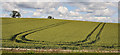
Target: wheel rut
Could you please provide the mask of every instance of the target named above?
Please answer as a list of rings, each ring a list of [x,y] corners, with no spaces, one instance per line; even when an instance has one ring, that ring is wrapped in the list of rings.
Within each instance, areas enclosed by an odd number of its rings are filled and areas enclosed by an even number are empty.
[[[99,23],[86,37],[85,39],[81,41],[69,42],[64,42],[64,44],[60,43],[62,44],[55,44],[58,45],[73,45],[78,46],[83,45],[96,43],[99,39],[100,41],[100,35],[106,23]],[[68,23],[70,22],[58,22],[60,23],[51,24],[46,26],[33,29],[22,32],[19,33],[14,35],[11,39],[11,40],[19,43],[29,43],[32,41],[36,41],[34,40],[30,40],[26,38],[26,36],[36,32],[40,31],[54,27]],[[92,37],[90,36],[94,34],[94,33],[98,28],[99,27],[100,29],[96,35],[95,40],[88,42],[87,43],[86,41],[90,40],[88,39]],[[22,37],[20,39],[22,40],[19,40],[15,37]],[[39,43],[33,43],[36,44],[41,44]],[[101,24],[103,26],[100,27]],[[80,44],[77,43],[82,43]],[[84,43],[85,41],[86,43]],[[39,41],[38,40],[38,42],[39,42]],[[49,41],[49,43],[50,43],[50,42]],[[30,42],[29,42],[29,41],[30,41]]]
[[[99,39],[100,41],[100,35],[106,23],[104,23],[97,34],[96,35],[95,40],[93,40],[89,42],[81,44],[76,44],[77,46],[80,45],[93,44],[97,42]],[[92,35],[92,34],[91,33],[91,35]],[[90,38],[90,37],[89,36],[89,38]],[[87,40],[88,40],[88,39],[87,38]]]
[[[25,37],[30,34],[40,31],[54,27],[68,23],[70,22],[65,21],[67,22],[63,21],[65,22],[60,22],[52,24],[45,26],[33,29],[25,31],[19,33],[14,35],[10,40],[13,41],[20,43],[28,43],[25,41],[34,41],[32,40],[26,39]],[[20,39],[20,40],[16,38],[19,37]]]
[[[93,44],[93,43],[96,43],[97,41],[100,40],[100,35],[106,23],[102,23],[103,22],[100,23],[92,30],[92,32],[89,33],[85,39],[81,41],[70,42],[66,44],[65,42],[64,44],[58,44],[58,45],[75,45],[75,46],[85,45],[85,44]],[[91,38],[91,35],[93,35],[94,33],[100,27],[101,24],[102,26],[96,35],[95,40],[88,42],[87,41]],[[77,44],[77,43],[81,43],[81,44]],[[85,41],[86,43],[84,43]],[[84,44],[83,43],[84,43]]]

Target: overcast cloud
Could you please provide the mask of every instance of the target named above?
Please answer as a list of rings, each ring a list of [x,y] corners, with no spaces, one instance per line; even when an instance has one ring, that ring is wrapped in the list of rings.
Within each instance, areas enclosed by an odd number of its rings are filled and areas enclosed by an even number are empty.
[[[97,1],[99,2],[91,2],[94,0],[87,0],[88,1],[90,2],[85,2],[86,0],[82,0],[80,1],[78,0],[70,0],[67,2],[68,1],[63,1],[57,0],[59,1],[53,0],[53,2],[50,1],[52,0],[44,0],[45,1],[43,2],[29,2],[29,0],[21,0],[25,2],[23,2],[16,0],[16,2],[4,2],[6,0],[2,1],[4,0],[0,0],[3,2],[1,2],[0,3],[2,7],[2,17],[9,17],[9,14],[11,11],[16,9],[19,10],[20,13],[21,11],[22,17],[27,18],[25,17],[38,18],[48,18],[46,17],[50,15],[56,18],[57,19],[63,19],[74,20],[89,21],[104,22],[110,22],[117,23],[118,21],[118,16],[117,18],[118,13],[118,9],[117,11],[118,6],[117,3],[119,0],[115,0],[113,1],[115,2],[111,2],[114,0],[110,0],[108,1],[110,2],[105,2],[102,0],[101,1],[99,0],[100,1],[96,0]],[[35,0],[38,1],[43,1],[43,0]],[[83,1],[84,2],[80,2],[82,1]],[[12,0],[8,0],[10,1]],[[109,0],[107,0],[105,0],[107,1]],[[74,2],[75,1],[77,2]]]

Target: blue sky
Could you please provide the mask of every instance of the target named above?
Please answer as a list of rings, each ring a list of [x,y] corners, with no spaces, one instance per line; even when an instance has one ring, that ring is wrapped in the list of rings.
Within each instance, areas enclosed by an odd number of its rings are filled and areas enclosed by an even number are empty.
[[[54,17],[56,19],[61,19],[74,20],[87,21],[102,22],[118,23],[118,2],[72,2],[72,0],[68,0],[71,2],[28,2],[30,1],[24,2],[0,2],[0,7],[3,7],[1,8],[0,9],[0,17],[10,17],[9,14],[10,14],[12,10],[17,10],[22,14],[22,18],[46,18],[50,15]],[[80,0],[75,0],[78,1]]]

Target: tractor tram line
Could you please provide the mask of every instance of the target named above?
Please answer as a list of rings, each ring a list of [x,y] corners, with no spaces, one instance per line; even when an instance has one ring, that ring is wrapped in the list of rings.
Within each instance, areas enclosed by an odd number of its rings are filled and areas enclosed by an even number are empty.
[[[23,43],[27,43],[22,41],[31,41],[33,40],[29,40],[25,38],[27,35],[34,33],[38,31],[40,31],[50,28],[54,27],[68,23],[70,22],[60,22],[58,23],[57,23],[49,25],[46,26],[33,29],[22,32],[19,33],[14,35],[10,40],[13,41],[20,43],[20,42]],[[16,39],[20,37],[21,37],[20,39],[22,40],[20,40]]]

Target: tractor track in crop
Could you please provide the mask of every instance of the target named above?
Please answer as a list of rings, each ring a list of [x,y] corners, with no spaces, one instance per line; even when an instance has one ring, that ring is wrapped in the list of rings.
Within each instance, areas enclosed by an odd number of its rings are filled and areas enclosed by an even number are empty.
[[[95,40],[82,44],[77,44],[76,46],[88,44],[91,44],[96,43],[99,39],[100,41],[100,35],[106,23],[104,23],[100,29],[100,30],[97,34]],[[90,37],[89,36],[89,38],[90,38]]]
[[[33,29],[25,31],[19,33],[14,35],[10,40],[13,41],[20,43],[27,43],[22,41],[23,40],[26,41],[34,41],[32,40],[26,39],[25,37],[30,34],[34,33],[38,31],[40,31],[54,27],[68,23],[70,22],[64,22],[66,21],[62,22],[52,24],[45,26]],[[21,37],[22,40],[20,40],[16,39],[17,37]]]
[[[56,45],[74,45],[78,46],[82,44],[76,44],[78,43],[82,43],[88,41],[88,40],[91,36],[98,28],[98,26],[99,28],[101,24],[102,25],[103,24],[103,25],[100,30],[98,34],[96,35],[96,39],[91,42],[87,43],[84,44],[90,44],[94,43],[101,38],[99,36],[102,30],[106,23],[104,23],[104,24],[102,22],[100,23],[94,28],[92,32],[89,33],[85,39],[81,41],[69,42],[63,42],[64,44],[61,43]],[[26,35],[29,35],[27,34],[23,36],[25,38]],[[36,44],[41,44],[39,43],[33,43]],[[45,41],[44,40],[44,42],[45,42]],[[49,41],[49,43],[50,43],[50,42]],[[29,42],[29,44],[30,44],[30,43]]]
[[[75,45],[77,43],[82,43],[88,41],[88,40],[91,36],[97,29],[102,23],[102,22],[98,24],[92,31],[93,32],[90,32],[84,40],[80,41],[70,42],[72,43],[66,44],[57,44],[60,45],[73,45],[74,44]]]
[[[88,44],[92,44],[98,41],[99,39],[100,41],[100,35],[106,23],[105,22],[96,36],[96,39],[93,41],[88,43]]]
[[[101,23],[103,22],[100,23],[94,28],[92,32],[90,32],[84,40],[80,41],[73,42],[69,43],[65,44],[67,43],[61,44],[56,44],[59,45],[73,45],[78,46],[87,44],[91,44],[96,43],[99,39],[100,41],[100,35],[106,23]],[[91,35],[98,29],[98,26],[99,28],[101,24],[102,26],[99,31],[96,35],[96,36],[95,40],[85,43],[83,43],[89,40],[90,37],[91,39]],[[77,43],[81,43],[82,44],[77,44]]]
[[[11,39],[13,41],[20,43],[26,43],[30,44],[30,43],[31,41],[36,42],[35,40],[30,40],[26,38],[26,36],[36,32],[40,31],[54,27],[64,24],[68,23],[70,22],[60,22],[58,23],[52,24],[45,26],[33,29],[22,32],[19,33],[14,35]],[[88,41],[91,36],[98,28],[98,26],[99,28],[101,24],[102,26],[100,29],[100,30],[96,35],[96,36],[95,40],[94,40],[90,42],[84,43],[85,44],[92,44],[96,42],[100,39],[100,36],[99,36],[101,33],[106,23],[101,23],[103,22],[100,23],[94,28],[92,32],[89,33],[85,39],[81,41],[69,42],[64,42],[64,44],[60,43],[62,44],[55,44],[57,45],[76,45],[74,46],[84,45],[82,43]],[[21,40],[16,39],[16,37],[22,37],[21,38]],[[36,41],[39,43],[33,43],[36,44],[41,44],[38,42],[42,42],[40,41]],[[77,43],[81,43],[81,44],[77,44]],[[51,43],[53,42],[48,42]],[[29,40],[30,42],[28,42]],[[102,24],[103,24],[104,25],[102,25]],[[25,33],[25,34],[24,35],[24,33]],[[19,36],[19,35],[20,35],[21,36]],[[45,42],[45,41],[44,40],[44,42]],[[66,43],[67,43],[68,44],[66,44]]]
[[[87,35],[86,39],[85,39],[81,41],[77,41],[79,42],[83,42],[87,41],[90,37],[98,28],[102,23],[99,23],[90,34]]]
[[[99,36],[105,24],[105,23],[104,24],[103,23],[99,23],[93,30],[92,32],[90,32],[90,34],[87,35],[87,37],[83,40],[82,41],[76,41],[76,42],[64,42],[64,44],[57,44],[57,45],[73,45],[73,44],[77,46],[81,44],[77,44],[77,43],[82,43],[88,41],[89,38],[90,38],[93,33],[96,31],[98,28],[101,25],[103,24],[102,28],[100,29],[99,33],[96,35],[96,39],[93,41],[92,42],[86,43],[85,44],[91,44],[94,43],[101,38]],[[34,33],[34,32],[40,31],[46,29],[46,28],[43,28],[44,29],[36,30],[36,31],[32,31],[32,32],[22,35],[22,38],[21,39],[26,41],[33,41],[25,38],[27,35]],[[40,44],[40,43],[34,43],[34,44]],[[21,41],[17,41],[17,42],[21,42]],[[50,26],[51,26],[51,25]],[[56,26],[56,25],[55,25]],[[39,41],[38,41],[39,42]],[[45,41],[44,41],[45,42]],[[30,44],[30,43],[29,43]],[[67,43],[67,44],[66,44]],[[77,45],[76,44],[77,44]]]

